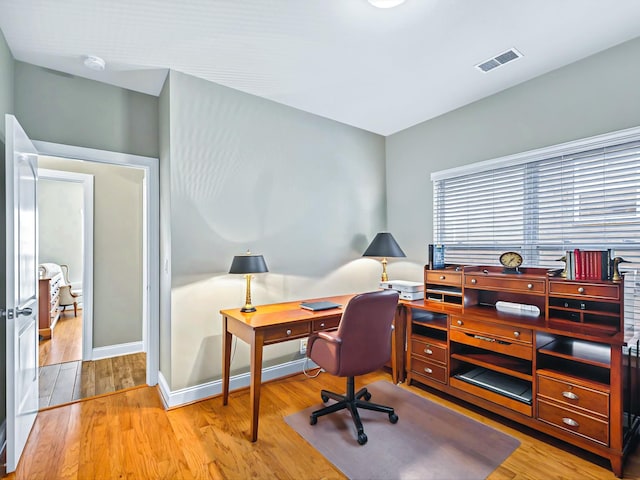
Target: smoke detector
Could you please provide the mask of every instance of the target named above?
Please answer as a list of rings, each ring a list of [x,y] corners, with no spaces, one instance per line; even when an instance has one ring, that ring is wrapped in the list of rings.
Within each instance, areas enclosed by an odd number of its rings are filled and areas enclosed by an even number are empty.
[[[504,52],[475,66],[478,69],[485,73],[486,73],[494,69],[507,63],[522,57],[523,55],[514,48],[512,48]]]
[[[97,56],[93,55],[88,55],[84,57],[83,63],[86,67],[93,70],[98,71],[103,71],[105,68],[105,61],[101,58]]]

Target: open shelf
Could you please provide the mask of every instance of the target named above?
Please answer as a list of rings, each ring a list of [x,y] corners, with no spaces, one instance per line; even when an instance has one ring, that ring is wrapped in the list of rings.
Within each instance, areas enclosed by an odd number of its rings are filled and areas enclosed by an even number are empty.
[[[512,376],[528,381],[532,381],[531,366],[531,362],[527,362],[511,357],[491,352],[470,351],[466,351],[462,353],[452,353],[451,358],[467,363]]]
[[[416,309],[411,309],[411,320],[413,324],[419,324],[424,326],[430,328],[438,329],[446,331],[447,329],[447,315],[445,314],[432,312],[424,310]]]
[[[569,338],[558,338],[558,339],[546,345],[542,348],[538,349],[538,353],[551,356],[565,359],[584,364],[608,369],[610,366],[610,358],[611,354],[609,345],[600,344]]]

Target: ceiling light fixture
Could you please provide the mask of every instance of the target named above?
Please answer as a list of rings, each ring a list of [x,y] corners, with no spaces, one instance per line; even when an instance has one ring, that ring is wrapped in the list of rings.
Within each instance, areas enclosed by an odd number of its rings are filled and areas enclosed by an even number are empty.
[[[97,71],[103,71],[105,68],[105,62],[102,58],[92,55],[86,55],[83,62],[87,68]]]
[[[403,3],[404,3],[405,0],[368,0],[370,4],[378,8],[390,8],[398,6]]]

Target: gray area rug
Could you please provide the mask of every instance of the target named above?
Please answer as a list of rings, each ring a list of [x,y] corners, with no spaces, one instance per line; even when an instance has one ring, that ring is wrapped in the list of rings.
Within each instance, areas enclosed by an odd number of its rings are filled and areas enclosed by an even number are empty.
[[[471,480],[484,479],[500,465],[520,444],[518,440],[481,423],[419,396],[386,381],[379,381],[367,386],[372,396],[371,401],[393,407],[399,417],[398,423],[391,425],[386,414],[364,410],[360,411],[368,441],[364,446],[358,445],[356,431],[348,411],[344,410],[318,418],[318,423],[312,427],[309,423],[309,416],[312,411],[322,407],[320,403],[295,414],[284,417],[287,423],[349,478],[354,479],[376,479],[385,480],[398,479]]]

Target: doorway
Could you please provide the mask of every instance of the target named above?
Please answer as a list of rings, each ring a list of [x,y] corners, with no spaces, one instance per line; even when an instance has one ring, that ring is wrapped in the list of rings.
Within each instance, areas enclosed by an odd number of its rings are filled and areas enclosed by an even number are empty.
[[[83,276],[94,280],[91,292],[87,287],[88,282],[82,281],[83,317],[88,315],[88,307],[92,307],[93,322],[83,321],[83,360],[99,361],[146,351],[144,362],[146,383],[150,385],[158,384],[159,324],[158,318],[159,306],[159,184],[158,159],[43,142],[34,142],[43,159],[42,166],[51,169],[51,162],[64,161],[75,163],[74,170],[88,174],[91,170],[102,172],[112,167],[117,172],[112,175],[125,183],[107,187],[107,197],[116,197],[125,202],[110,209],[104,205],[105,182],[100,187],[102,191],[98,192],[99,179],[96,175],[95,210],[102,220],[100,225],[94,225],[96,248],[94,252],[95,266],[91,271],[94,261],[85,260],[87,273]],[[136,250],[130,249],[110,259],[105,254],[105,243],[109,248],[122,242],[134,230],[140,230],[140,250],[139,254],[141,269],[136,286],[127,283],[131,276],[118,267],[118,262],[131,263],[129,258]],[[127,223],[125,212],[132,209],[133,201],[127,197],[127,185],[132,182],[130,173],[141,180],[141,186],[135,200],[142,205],[137,229]],[[117,319],[125,317],[130,324],[132,318],[142,318],[136,338],[114,338],[118,331]],[[130,303],[131,293],[134,289],[140,296],[139,306],[135,314],[122,313],[122,304]],[[106,319],[103,293],[109,296]],[[117,231],[124,223],[125,233],[118,235]],[[59,165],[54,168],[64,171]]]

